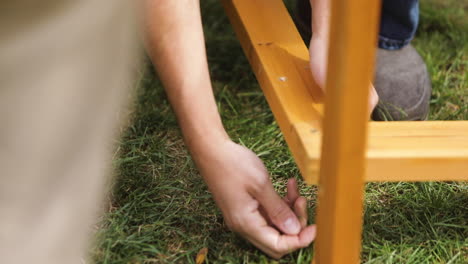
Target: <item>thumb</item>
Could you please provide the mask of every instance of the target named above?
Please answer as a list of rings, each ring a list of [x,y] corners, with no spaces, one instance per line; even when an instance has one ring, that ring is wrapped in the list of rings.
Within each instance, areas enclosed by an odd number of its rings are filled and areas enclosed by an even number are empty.
[[[286,234],[291,235],[297,235],[301,230],[301,226],[299,221],[296,215],[284,200],[277,194],[272,185],[270,181],[267,184],[254,193],[253,197],[254,196],[262,207],[272,223],[281,231]]]

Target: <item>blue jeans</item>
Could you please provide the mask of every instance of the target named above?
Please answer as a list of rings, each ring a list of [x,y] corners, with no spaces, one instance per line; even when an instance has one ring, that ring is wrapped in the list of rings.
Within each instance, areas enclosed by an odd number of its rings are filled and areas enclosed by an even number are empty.
[[[394,50],[400,49],[409,43],[413,38],[417,28],[419,19],[419,0],[383,0],[382,4],[382,8],[380,28],[379,39],[378,44],[381,49]]]
[[[414,36],[418,25],[419,15],[419,0],[381,0],[382,2],[381,20],[380,27],[379,40],[378,42],[379,48],[390,50],[396,50],[400,49],[409,43]],[[297,0],[296,12],[301,30],[306,42],[307,43],[311,33],[310,30],[311,9],[309,0]]]

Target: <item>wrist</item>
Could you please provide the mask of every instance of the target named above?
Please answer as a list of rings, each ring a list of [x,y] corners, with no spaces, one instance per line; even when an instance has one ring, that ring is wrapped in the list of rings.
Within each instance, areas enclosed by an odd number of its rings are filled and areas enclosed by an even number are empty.
[[[228,149],[227,147],[231,141],[232,142],[226,133],[226,136],[219,136],[198,140],[194,143],[189,146],[189,150],[192,158],[201,175],[204,180],[208,185],[213,180],[220,178],[220,170],[223,166],[219,164],[225,163],[225,159]]]
[[[221,125],[214,127],[209,127],[209,129],[194,133],[186,133],[185,141],[188,148],[193,159],[196,163],[198,167],[201,161],[213,159],[222,149],[222,148],[226,143],[231,141],[227,133]]]

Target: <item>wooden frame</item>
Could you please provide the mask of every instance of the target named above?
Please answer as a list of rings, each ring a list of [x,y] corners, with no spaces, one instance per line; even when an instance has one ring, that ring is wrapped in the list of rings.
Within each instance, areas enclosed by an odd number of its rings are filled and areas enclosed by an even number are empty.
[[[323,95],[313,80],[309,71],[309,53],[284,5],[281,0],[223,0],[223,4],[253,70],[292,153],[304,179],[310,184],[317,184],[320,165],[323,112]],[[364,178],[366,182],[381,181],[431,181],[468,180],[468,121],[396,121],[394,122],[369,122],[369,146],[366,152],[367,167]]]
[[[347,1],[343,0],[332,0],[331,36],[327,88],[327,100],[324,119],[323,95],[311,77],[308,61],[309,54],[282,0],[223,0],[223,4],[248,59],[304,179],[310,184],[316,184],[320,181],[319,206],[317,214],[318,234],[316,245],[316,263],[358,263],[360,250],[363,183],[371,181],[427,181],[468,180],[468,121],[382,122],[367,122],[367,85],[371,79],[380,1],[368,0]]]

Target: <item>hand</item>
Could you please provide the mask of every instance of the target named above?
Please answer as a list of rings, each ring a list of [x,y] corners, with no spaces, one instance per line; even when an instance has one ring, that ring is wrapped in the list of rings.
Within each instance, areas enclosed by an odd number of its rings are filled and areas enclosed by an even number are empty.
[[[320,88],[325,92],[327,67],[328,45],[326,38],[320,36],[314,35],[311,40],[309,49],[310,57],[310,66],[313,78]],[[369,115],[376,106],[379,100],[378,95],[373,85],[370,82],[369,107]]]
[[[307,212],[306,199],[299,196],[296,180],[292,179],[288,180],[287,196],[283,199],[275,192],[266,169],[262,162],[252,151],[229,140],[225,140],[222,144],[217,144],[215,149],[193,155],[196,162],[216,202],[223,214],[228,227],[242,236],[268,255],[274,258],[279,258],[286,254],[303,247],[307,247],[315,238],[315,225],[307,226]]]

